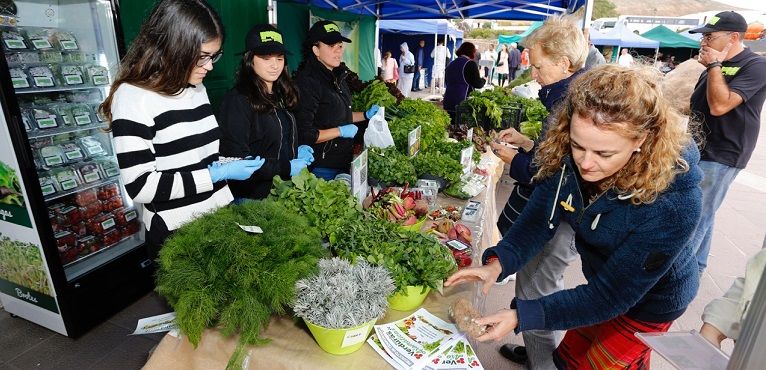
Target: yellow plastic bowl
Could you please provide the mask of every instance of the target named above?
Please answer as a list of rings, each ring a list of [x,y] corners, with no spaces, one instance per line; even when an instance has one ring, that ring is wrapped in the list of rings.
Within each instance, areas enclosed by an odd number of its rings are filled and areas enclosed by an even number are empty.
[[[420,232],[427,218],[427,217],[424,216],[419,219],[416,223],[408,226],[399,226],[403,229],[415,232]]]
[[[343,355],[352,353],[360,349],[364,344],[371,331],[376,320],[371,321],[351,328],[337,329],[330,329],[316,325],[304,319],[316,342],[323,350],[331,354],[338,355]]]
[[[428,287],[424,288],[423,286],[407,286],[406,291],[407,295],[405,295],[401,292],[397,292],[388,297],[388,302],[391,309],[402,311],[407,311],[412,310],[418,307],[423,303],[431,289]]]

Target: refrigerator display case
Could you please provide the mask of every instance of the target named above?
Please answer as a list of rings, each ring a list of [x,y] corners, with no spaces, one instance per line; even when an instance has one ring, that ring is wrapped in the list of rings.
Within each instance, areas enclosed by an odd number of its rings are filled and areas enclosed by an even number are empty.
[[[3,55],[0,59],[0,95],[1,101],[0,132],[0,299],[8,312],[68,336],[77,336],[131,303],[152,288],[153,266],[146,252],[140,215],[125,192],[107,124],[98,112],[98,106],[107,95],[119,62],[117,17],[112,2],[100,0],[15,1],[15,8],[0,16],[0,28]]]

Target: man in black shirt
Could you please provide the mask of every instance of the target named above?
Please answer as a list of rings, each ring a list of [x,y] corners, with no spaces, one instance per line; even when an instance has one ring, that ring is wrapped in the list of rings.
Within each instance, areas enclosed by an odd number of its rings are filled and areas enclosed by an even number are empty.
[[[760,115],[766,95],[766,58],[757,55],[742,45],[747,24],[744,18],[736,12],[726,11],[711,17],[707,24],[690,32],[703,34],[698,61],[706,67],[706,71],[702,73],[691,97],[692,118],[702,120],[702,129],[705,139],[701,155],[700,168],[705,172],[702,184],[703,204],[702,216],[693,237],[700,274],[706,266],[711,242],[715,213],[722,202],[730,185],[740,170],[744,168],[752,155],[759,132]]]

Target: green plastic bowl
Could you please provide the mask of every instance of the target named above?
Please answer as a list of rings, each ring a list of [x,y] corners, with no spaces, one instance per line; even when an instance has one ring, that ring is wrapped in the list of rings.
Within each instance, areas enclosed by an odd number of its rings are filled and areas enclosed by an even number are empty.
[[[424,288],[423,286],[407,286],[406,290],[407,294],[406,296],[401,292],[397,292],[388,297],[389,308],[400,311],[410,311],[422,305],[431,289],[428,287]]]
[[[323,350],[331,354],[338,355],[343,355],[352,353],[360,349],[364,344],[371,331],[376,320],[371,321],[351,328],[337,329],[331,329],[319,326],[314,324],[309,321],[304,319],[316,342]]]

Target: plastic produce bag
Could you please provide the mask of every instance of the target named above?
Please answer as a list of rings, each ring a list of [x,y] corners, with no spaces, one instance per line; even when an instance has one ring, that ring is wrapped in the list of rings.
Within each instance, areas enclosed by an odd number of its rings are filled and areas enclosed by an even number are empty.
[[[384,148],[394,146],[394,142],[384,115],[385,107],[381,107],[375,115],[370,120],[367,128],[364,134],[364,139],[365,147],[375,147]]]
[[[536,99],[537,97],[537,92],[532,89],[528,84],[523,84],[525,85],[520,85],[515,87],[511,90],[513,95],[522,97],[530,99]]]

